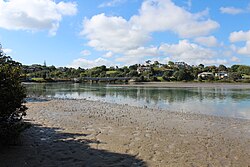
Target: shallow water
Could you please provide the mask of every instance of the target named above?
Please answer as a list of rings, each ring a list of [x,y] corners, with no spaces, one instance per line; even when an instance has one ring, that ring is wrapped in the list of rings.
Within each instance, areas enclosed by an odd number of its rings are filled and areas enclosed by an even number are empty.
[[[83,84],[61,83],[56,83],[40,84],[34,83],[36,84],[24,84],[27,88],[29,96],[70,99],[80,99],[97,100],[107,102],[122,104],[126,104],[134,106],[139,106],[151,108],[157,108],[180,112],[186,112],[199,113],[211,115],[228,117],[250,119],[250,89],[234,89],[229,87],[225,88],[207,88],[203,87],[193,88],[164,88],[130,87],[112,86],[101,84]]]

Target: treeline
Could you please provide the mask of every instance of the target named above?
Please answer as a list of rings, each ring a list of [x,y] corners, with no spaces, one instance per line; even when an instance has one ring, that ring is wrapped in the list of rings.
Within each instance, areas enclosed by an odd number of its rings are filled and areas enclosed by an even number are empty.
[[[234,65],[230,67],[226,67],[225,65],[213,66],[205,66],[201,64],[197,66],[191,66],[183,62],[174,62],[170,61],[166,64],[162,64],[157,61],[152,62],[149,60],[142,64],[135,64],[130,66],[118,67],[119,66],[111,67],[106,67],[105,65],[88,69],[80,68],[77,69],[73,68],[64,67],[46,66],[46,64],[42,65],[35,65],[27,66],[23,65],[22,76],[25,80],[40,81],[70,80],[74,78],[79,78],[90,77],[94,78],[97,77],[101,78],[108,77],[130,77],[132,80],[140,82],[155,81],[192,81],[197,80],[201,81],[205,80],[210,81],[243,81],[247,82],[250,78],[250,66],[242,65]]]

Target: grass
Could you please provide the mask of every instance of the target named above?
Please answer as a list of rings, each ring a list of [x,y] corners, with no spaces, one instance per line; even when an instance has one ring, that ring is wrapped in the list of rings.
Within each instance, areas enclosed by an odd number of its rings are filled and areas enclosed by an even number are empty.
[[[118,72],[119,71],[107,71],[106,74],[114,74]]]
[[[156,78],[162,82],[166,81],[164,80],[163,77],[158,77]]]
[[[250,75],[245,75],[244,73],[243,78],[246,79],[250,79]]]
[[[32,81],[39,82],[46,82],[46,80],[42,78],[32,78]]]
[[[165,71],[167,69],[164,67],[154,67],[153,69],[156,71]]]

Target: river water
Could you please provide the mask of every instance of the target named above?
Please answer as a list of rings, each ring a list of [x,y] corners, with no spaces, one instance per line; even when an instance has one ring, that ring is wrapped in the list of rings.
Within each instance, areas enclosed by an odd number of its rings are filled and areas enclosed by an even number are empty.
[[[168,88],[146,87],[138,87],[120,86],[100,84],[95,84],[51,83],[43,84],[33,83],[31,84],[25,84],[29,96],[66,99],[82,99],[102,101],[112,103],[125,104],[133,106],[137,106],[151,108],[157,108],[171,111],[182,112],[200,113],[210,115],[238,118],[250,119],[250,89],[236,89],[228,87],[226,88],[220,88],[216,87],[212,88],[203,87],[191,88],[185,88],[175,87]]]

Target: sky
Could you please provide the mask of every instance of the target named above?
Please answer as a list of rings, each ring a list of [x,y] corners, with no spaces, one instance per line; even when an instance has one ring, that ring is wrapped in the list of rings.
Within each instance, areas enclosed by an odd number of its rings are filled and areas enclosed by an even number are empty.
[[[250,65],[250,0],[221,0],[217,1],[205,0],[87,0],[0,0],[0,41],[6,54],[11,56],[15,60],[27,65],[36,64],[43,64],[45,60],[47,65],[89,68],[102,65],[111,66],[121,66],[130,65],[138,63],[143,64],[146,60],[157,61],[165,64],[169,61],[183,61],[191,65],[218,65],[222,64],[229,66],[236,64],[241,64]]]

